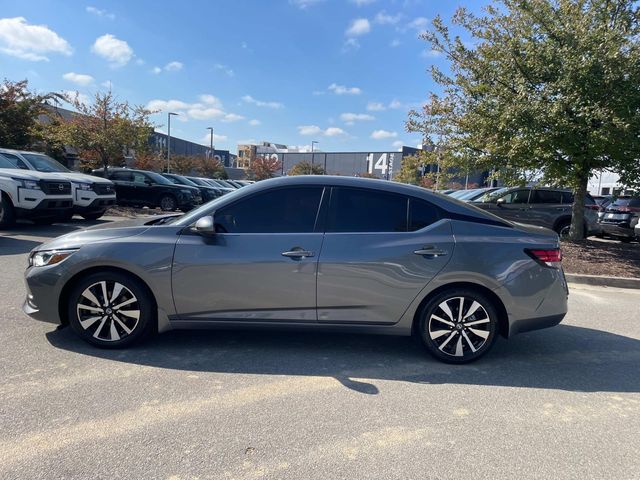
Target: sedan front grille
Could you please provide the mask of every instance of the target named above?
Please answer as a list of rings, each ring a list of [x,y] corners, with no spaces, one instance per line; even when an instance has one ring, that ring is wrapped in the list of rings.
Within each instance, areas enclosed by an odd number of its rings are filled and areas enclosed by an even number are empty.
[[[93,189],[96,194],[101,195],[110,195],[116,192],[112,184],[94,183],[93,185]]]

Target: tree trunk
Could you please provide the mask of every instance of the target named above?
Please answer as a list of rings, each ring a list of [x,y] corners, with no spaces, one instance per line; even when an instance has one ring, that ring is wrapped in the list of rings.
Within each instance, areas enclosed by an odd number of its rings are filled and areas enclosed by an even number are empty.
[[[587,191],[589,176],[588,174],[586,175],[581,175],[577,189],[574,192],[574,202],[572,206],[572,213],[571,226],[569,234],[569,239],[573,241],[579,241],[583,240],[588,232],[585,232],[585,219],[584,210],[585,198]]]

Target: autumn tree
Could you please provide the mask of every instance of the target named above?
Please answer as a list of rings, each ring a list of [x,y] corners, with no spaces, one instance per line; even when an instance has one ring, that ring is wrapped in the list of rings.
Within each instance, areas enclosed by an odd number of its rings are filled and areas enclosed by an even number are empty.
[[[208,158],[204,156],[200,156],[195,158],[195,168],[197,173],[201,176],[208,178],[227,179],[228,176],[223,164],[219,160],[215,158]]]
[[[325,172],[323,167],[319,164],[312,164],[307,161],[301,161],[293,166],[288,172],[288,175],[292,176],[299,175],[323,175]]]
[[[269,156],[267,157],[259,157],[255,158],[250,167],[249,172],[251,179],[257,181],[267,179],[274,177],[276,173],[281,171],[282,165],[278,159]]]
[[[517,181],[537,171],[544,182],[567,185],[575,191],[570,239],[583,238],[584,202],[588,180],[596,170],[606,169],[619,173],[626,182],[640,174],[640,42],[640,16],[636,1],[625,0],[502,0],[491,5],[478,17],[462,7],[453,16],[453,26],[465,32],[464,38],[453,36],[440,17],[435,17],[432,30],[421,35],[434,51],[442,53],[448,62],[448,73],[432,66],[432,77],[443,93],[433,93],[421,110],[410,112],[407,128],[438,144],[444,144],[456,154],[452,158],[460,166],[478,171],[492,171],[509,181]]]
[[[12,82],[5,79],[0,86],[0,146],[7,148],[22,149],[30,148],[41,139],[41,126],[38,120],[39,115],[47,115],[46,102],[63,98],[58,94],[53,93],[43,94],[37,94],[29,90],[27,80]]]
[[[134,152],[134,158],[133,167],[139,169],[160,172],[166,168],[166,160],[160,152],[155,152],[150,149],[140,149]]]
[[[91,103],[85,103],[76,95],[72,95],[67,98],[77,112],[69,121],[58,123],[58,135],[64,139],[64,143],[72,146],[79,151],[80,157],[91,167],[102,166],[105,170],[109,166],[120,166],[124,161],[125,155],[132,155],[135,151],[147,149],[150,136],[154,127],[149,118],[153,112],[139,106],[131,106],[127,101],[121,102],[110,91],[106,93],[97,93]]]

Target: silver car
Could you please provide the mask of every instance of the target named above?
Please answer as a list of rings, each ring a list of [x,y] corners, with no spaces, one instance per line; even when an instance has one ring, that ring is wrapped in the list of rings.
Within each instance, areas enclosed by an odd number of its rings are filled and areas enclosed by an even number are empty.
[[[491,348],[498,335],[510,337],[517,333],[557,325],[567,313],[567,292],[557,234],[545,228],[515,224],[464,203],[421,188],[380,180],[324,176],[298,176],[262,181],[227,194],[183,216],[145,218],[67,234],[33,249],[25,275],[28,291],[23,311],[37,319],[70,326],[81,338],[98,347],[125,347],[152,333],[176,329],[211,327],[236,327],[291,328],[419,336],[432,356],[447,362],[462,363],[477,359]]]

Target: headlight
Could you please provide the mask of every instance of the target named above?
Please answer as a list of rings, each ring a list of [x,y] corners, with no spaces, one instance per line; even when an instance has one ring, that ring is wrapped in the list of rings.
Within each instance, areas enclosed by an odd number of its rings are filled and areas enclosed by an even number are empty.
[[[41,251],[33,252],[29,257],[29,266],[33,266],[38,267],[51,265],[59,263],[77,251],[77,249],[65,249],[61,250],[53,250]]]
[[[83,183],[73,182],[73,183],[77,189],[84,190],[86,190],[87,191],[92,189],[92,187],[90,183]]]
[[[33,180],[25,180],[17,178],[13,178],[13,180],[17,181],[21,186],[23,188],[28,189],[41,190],[41,188],[38,182]]]

